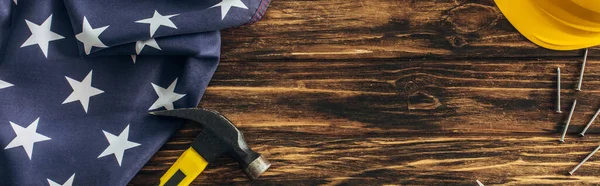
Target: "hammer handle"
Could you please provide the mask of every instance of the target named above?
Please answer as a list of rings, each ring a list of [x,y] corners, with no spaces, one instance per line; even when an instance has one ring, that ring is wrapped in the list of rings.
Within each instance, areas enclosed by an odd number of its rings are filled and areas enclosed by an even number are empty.
[[[186,150],[168,170],[160,179],[160,186],[187,186],[204,170],[208,163],[197,151],[190,147]]]

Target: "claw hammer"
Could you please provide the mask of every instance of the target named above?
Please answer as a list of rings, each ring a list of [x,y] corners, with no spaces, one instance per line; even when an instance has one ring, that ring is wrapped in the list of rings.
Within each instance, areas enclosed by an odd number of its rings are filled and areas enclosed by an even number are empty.
[[[160,186],[165,186],[188,185],[204,170],[207,165],[221,155],[227,154],[237,161],[248,177],[252,180],[256,179],[269,168],[271,164],[265,157],[254,151],[249,147],[245,141],[243,134],[230,120],[216,111],[199,108],[186,108],[180,109],[151,112],[148,114],[159,116],[166,116],[180,118],[190,120],[200,124],[204,127],[200,133],[191,144],[191,147],[186,150],[167,171],[160,179]]]

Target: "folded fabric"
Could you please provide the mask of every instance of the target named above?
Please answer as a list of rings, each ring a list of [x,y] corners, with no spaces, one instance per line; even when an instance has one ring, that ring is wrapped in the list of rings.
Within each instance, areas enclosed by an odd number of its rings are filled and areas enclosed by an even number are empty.
[[[201,1],[141,0],[47,0],[43,1],[23,0],[0,0],[0,148],[0,185],[126,185],[149,159],[181,125],[179,121],[147,115],[148,111],[189,107],[196,107],[218,64],[220,49],[220,29],[252,23],[259,20],[265,12],[270,0],[205,0]]]

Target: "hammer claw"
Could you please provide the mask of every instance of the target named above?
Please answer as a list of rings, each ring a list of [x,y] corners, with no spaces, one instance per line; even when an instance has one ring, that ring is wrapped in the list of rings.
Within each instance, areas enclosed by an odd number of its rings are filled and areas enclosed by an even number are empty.
[[[206,124],[207,123],[209,118],[219,117],[221,114],[216,111],[207,109],[197,108],[182,108],[184,109],[166,110],[149,112],[150,115],[161,116],[166,116],[180,118],[189,120],[197,122],[202,124]]]

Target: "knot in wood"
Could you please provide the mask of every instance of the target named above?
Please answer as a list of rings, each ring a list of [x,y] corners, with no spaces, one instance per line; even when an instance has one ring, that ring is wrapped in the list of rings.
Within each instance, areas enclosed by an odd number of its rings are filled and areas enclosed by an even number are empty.
[[[496,9],[492,7],[484,5],[479,4],[469,3],[454,8],[449,11],[445,20],[450,23],[455,31],[462,34],[475,32],[495,24],[500,17],[500,15]]]
[[[448,41],[452,47],[459,48],[468,44],[464,37],[460,36],[449,36],[451,37],[447,37]]]
[[[433,85],[434,83],[434,79],[428,76],[421,76],[417,77],[409,77],[396,80],[395,83],[396,90],[398,91],[398,94],[409,96],[417,92],[427,86]]]

